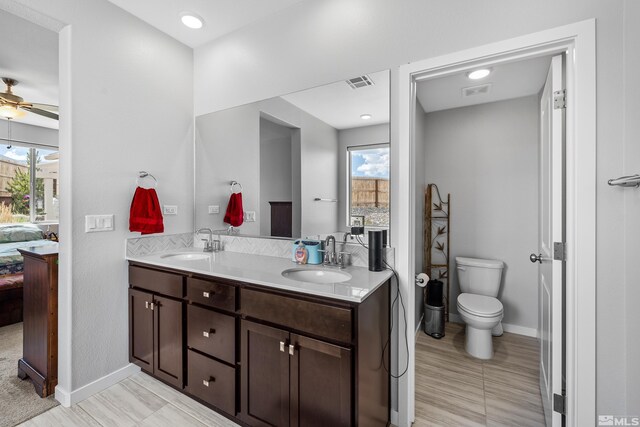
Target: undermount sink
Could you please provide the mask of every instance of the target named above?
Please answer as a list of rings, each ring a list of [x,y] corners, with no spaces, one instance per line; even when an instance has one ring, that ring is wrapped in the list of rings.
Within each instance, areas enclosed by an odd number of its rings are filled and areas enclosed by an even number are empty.
[[[345,272],[333,270],[296,268],[293,268],[282,271],[282,276],[289,279],[300,281],[320,284],[337,283],[346,281],[351,279],[351,275]]]
[[[176,253],[174,254],[170,254],[162,255],[161,258],[174,260],[185,261],[191,261],[207,259],[210,257],[208,254],[200,253]]]

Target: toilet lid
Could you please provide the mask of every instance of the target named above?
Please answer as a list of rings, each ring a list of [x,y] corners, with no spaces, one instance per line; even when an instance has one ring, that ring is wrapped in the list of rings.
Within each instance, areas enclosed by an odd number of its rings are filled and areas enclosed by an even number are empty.
[[[502,303],[496,298],[486,296],[467,293],[463,293],[458,296],[458,307],[470,314],[485,317],[490,317],[502,313],[503,309]]]

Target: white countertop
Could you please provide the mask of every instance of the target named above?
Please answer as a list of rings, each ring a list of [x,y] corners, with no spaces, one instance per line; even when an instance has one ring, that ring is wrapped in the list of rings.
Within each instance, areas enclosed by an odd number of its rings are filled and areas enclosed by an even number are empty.
[[[385,270],[381,272],[371,272],[367,268],[351,266],[338,271],[348,273],[351,277],[348,281],[337,283],[320,284],[296,281],[282,276],[282,271],[293,268],[338,270],[337,267],[325,267],[321,265],[298,265],[288,259],[284,258],[256,255],[225,251],[214,253],[204,253],[200,248],[185,248],[185,249],[156,253],[148,255],[127,257],[128,260],[155,266],[176,269],[221,278],[241,281],[277,289],[281,289],[319,296],[360,303],[369,295],[392,276],[391,270]],[[168,257],[166,255],[178,253],[194,253],[208,255],[202,259],[184,260]]]

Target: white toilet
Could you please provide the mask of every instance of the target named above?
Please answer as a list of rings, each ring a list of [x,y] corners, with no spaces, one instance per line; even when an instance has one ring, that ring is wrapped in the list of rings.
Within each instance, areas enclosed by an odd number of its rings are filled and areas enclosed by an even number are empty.
[[[493,355],[492,335],[498,336],[503,334],[501,321],[503,317],[503,304],[496,298],[500,287],[502,273],[504,265],[502,261],[460,257],[456,257],[456,266],[461,293],[457,299],[458,312],[466,325],[465,342],[465,349],[471,355],[480,359],[491,359]]]

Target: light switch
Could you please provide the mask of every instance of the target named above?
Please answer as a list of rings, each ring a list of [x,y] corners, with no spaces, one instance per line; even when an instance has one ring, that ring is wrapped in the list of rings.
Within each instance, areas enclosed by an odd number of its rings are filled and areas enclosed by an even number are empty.
[[[85,215],[85,232],[91,232],[114,231],[114,217],[113,213],[108,215]]]
[[[245,211],[244,214],[244,220],[247,222],[255,222],[256,220],[256,212],[254,211]]]
[[[220,205],[209,205],[208,208],[208,213],[211,214],[219,214],[220,211],[219,206]]]
[[[163,209],[163,213],[166,215],[177,215],[178,211],[178,206],[174,205],[164,205]]]

